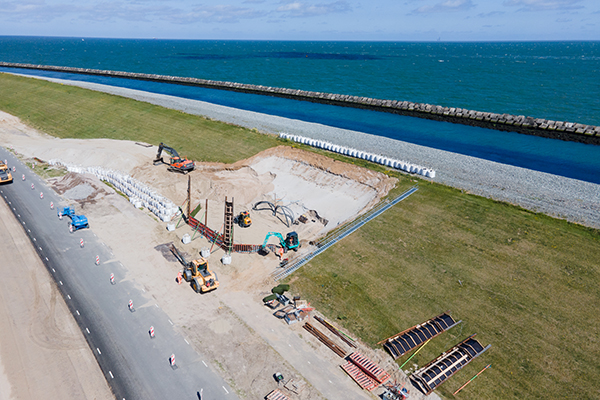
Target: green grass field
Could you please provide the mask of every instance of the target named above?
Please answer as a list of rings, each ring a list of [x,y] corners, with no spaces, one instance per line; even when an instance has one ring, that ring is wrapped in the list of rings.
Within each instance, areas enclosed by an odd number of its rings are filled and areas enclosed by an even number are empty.
[[[142,141],[156,145],[162,142],[176,149],[182,155],[198,161],[219,162],[231,163],[248,157],[281,143],[277,138],[244,128],[121,97],[41,80],[4,74],[0,74],[0,109],[18,117],[28,125],[52,135],[62,138],[78,138],[82,139],[101,138]]]
[[[600,318],[597,310],[600,303],[600,232],[429,182],[420,181],[419,191],[316,258],[290,278],[293,290],[299,292],[330,319],[342,325],[370,345],[447,310],[464,323],[432,341],[404,369],[415,363],[421,366],[472,333],[477,333],[482,345],[492,344],[492,348],[474,361],[438,390],[439,394],[451,398],[451,393],[489,363],[493,366],[457,396],[464,399],[542,399],[553,397],[600,399]],[[52,83],[0,74],[0,109],[17,116],[30,125],[60,137],[92,138],[101,137],[144,141],[156,144],[162,140],[195,160],[230,162],[245,158],[283,141],[245,129],[122,98]],[[404,176],[388,171],[401,179],[394,193],[399,193],[415,183]],[[384,168],[362,161],[352,161],[379,170]]]

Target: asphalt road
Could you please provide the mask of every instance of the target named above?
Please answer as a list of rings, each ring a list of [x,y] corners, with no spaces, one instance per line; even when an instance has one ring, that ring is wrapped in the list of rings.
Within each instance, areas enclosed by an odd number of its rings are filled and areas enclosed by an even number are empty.
[[[42,180],[12,154],[0,147],[0,159],[7,160],[10,168],[15,167],[14,183],[0,185],[0,194],[17,218],[34,246],[40,258],[54,279],[63,297],[84,335],[117,399],[199,399],[201,389],[204,399],[238,399],[236,395],[226,382],[208,366],[208,360],[194,351],[153,298],[135,283],[135,277],[130,276],[127,269],[93,233],[94,220],[90,220],[90,228],[70,233],[68,228],[69,218],[58,219],[57,208],[66,205],[58,195],[46,186]],[[149,332],[151,325],[155,331],[155,338],[151,338]],[[175,355],[175,366],[171,366],[170,355]],[[133,303],[133,311],[127,306],[131,299]],[[110,280],[111,273],[115,276],[113,285]],[[80,239],[84,240],[84,246],[80,247]],[[101,262],[96,265],[96,255]],[[54,209],[49,206],[53,201]]]

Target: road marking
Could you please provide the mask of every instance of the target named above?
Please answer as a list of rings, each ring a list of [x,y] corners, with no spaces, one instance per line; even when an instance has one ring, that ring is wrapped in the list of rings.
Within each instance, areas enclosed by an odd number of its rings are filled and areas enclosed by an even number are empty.
[[[80,315],[80,313],[77,309],[76,311],[77,315]]]
[[[86,331],[89,335],[90,333],[90,332],[88,328],[86,328]]]
[[[49,261],[47,257],[45,257],[46,261]]]
[[[98,355],[99,353],[101,356],[101,350],[100,352],[99,348],[97,348]]]
[[[332,385],[333,382],[330,380],[329,381]]]
[[[16,210],[13,206],[13,210],[16,211]]]
[[[184,338],[184,340],[188,345],[191,344],[187,341],[188,340]]]
[[[17,214],[19,218],[21,218],[20,214]]]
[[[174,325],[172,321],[170,319],[168,320],[171,325]]]
[[[229,393],[227,389],[223,386],[222,387],[226,393],[227,395]]]
[[[67,295],[68,299],[70,300],[71,299],[70,295]]]
[[[292,347],[291,344],[288,344],[289,347]]]
[[[59,281],[60,285],[63,285],[62,281]]]
[[[310,363],[311,365],[310,361],[307,361],[309,365]]]
[[[156,308],[159,308],[158,304],[155,304]]]
[[[111,371],[109,371],[109,375],[110,375],[113,380],[114,378],[114,377]]]
[[[144,288],[141,289],[143,290],[141,291],[146,292]]]
[[[208,367],[208,366],[202,359],[202,363],[206,366],[204,367]]]
[[[36,238],[34,236],[33,240],[36,241]]]
[[[39,250],[42,251],[42,248],[38,246]]]
[[[51,271],[56,272],[54,268],[51,269],[53,270]]]

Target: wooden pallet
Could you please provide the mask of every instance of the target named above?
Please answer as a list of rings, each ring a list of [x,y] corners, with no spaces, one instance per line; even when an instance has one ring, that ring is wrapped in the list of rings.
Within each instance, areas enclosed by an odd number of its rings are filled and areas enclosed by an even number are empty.
[[[290,400],[288,396],[286,396],[280,389],[276,389],[271,392],[264,398],[267,400]]]

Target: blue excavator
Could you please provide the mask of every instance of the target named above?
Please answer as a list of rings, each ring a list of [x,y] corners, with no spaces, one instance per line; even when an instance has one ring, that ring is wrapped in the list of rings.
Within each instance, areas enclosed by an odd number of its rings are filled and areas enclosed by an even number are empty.
[[[292,250],[297,251],[300,246],[297,232],[289,232],[284,239],[281,233],[275,232],[269,232],[266,236],[261,247],[261,251],[264,253],[268,253],[267,243],[270,237],[274,236],[278,238],[281,246],[285,252]]]

